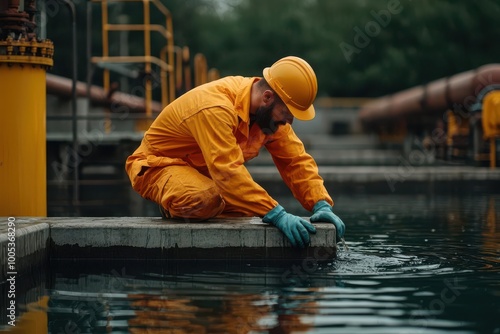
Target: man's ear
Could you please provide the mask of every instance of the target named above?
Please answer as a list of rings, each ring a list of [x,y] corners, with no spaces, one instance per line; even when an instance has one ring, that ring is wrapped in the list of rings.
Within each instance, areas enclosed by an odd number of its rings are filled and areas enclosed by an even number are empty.
[[[271,105],[274,101],[274,93],[270,90],[266,90],[263,92],[262,99],[265,104],[265,106],[267,106]]]

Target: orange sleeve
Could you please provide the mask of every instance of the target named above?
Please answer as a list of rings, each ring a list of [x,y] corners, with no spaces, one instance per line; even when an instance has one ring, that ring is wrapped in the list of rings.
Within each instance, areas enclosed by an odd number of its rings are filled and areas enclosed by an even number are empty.
[[[320,200],[326,200],[330,205],[334,204],[324,185],[324,181],[319,174],[318,166],[312,157],[305,152],[304,145],[294,132],[291,126],[287,123],[277,131],[265,146],[272,156],[273,160],[283,179],[292,192],[294,196],[302,205],[307,210],[311,211],[316,202]]]
[[[217,185],[221,195],[235,205],[243,207],[259,216],[263,216],[278,204],[263,188],[254,181],[244,165],[243,153],[236,140],[234,133],[238,123],[238,117],[223,108],[210,108],[199,111],[185,120],[185,124],[200,147],[211,177]]]

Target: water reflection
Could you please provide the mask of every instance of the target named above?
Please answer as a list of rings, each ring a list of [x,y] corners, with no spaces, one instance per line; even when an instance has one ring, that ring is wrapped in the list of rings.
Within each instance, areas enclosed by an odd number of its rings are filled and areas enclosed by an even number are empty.
[[[46,317],[48,332],[55,333],[143,333],[340,333],[500,333],[497,319],[500,312],[500,260],[499,195],[464,195],[453,197],[388,196],[348,198],[338,199],[339,213],[348,225],[347,240],[350,250],[339,249],[337,260],[312,267],[295,274],[292,265],[271,266],[240,263],[235,265],[210,263],[184,264],[178,267],[162,262],[147,264],[121,262],[100,264],[82,261],[71,263],[52,261],[53,276],[45,298],[47,309],[39,308]],[[348,199],[357,206],[340,205]]]
[[[52,332],[63,325],[81,329],[85,332],[100,333],[118,332],[141,333],[250,333],[258,332],[281,333],[289,333],[309,330],[312,326],[303,321],[301,314],[315,314],[318,309],[312,290],[308,299],[298,295],[286,299],[268,291],[263,291],[259,293],[240,293],[224,291],[214,294],[192,289],[183,293],[178,291],[171,294],[161,290],[148,294],[117,294],[104,296],[96,294],[80,293],[78,299],[86,301],[87,305],[102,303],[105,307],[103,312],[94,313],[95,319],[90,319],[91,312],[68,320],[69,311],[66,299],[72,293],[59,291],[51,301],[49,330]]]
[[[500,224],[500,212],[497,213],[496,208],[497,203],[499,200],[494,197],[490,197],[488,203],[488,208],[486,216],[485,225],[482,229],[482,257],[489,269],[499,269],[499,265],[494,265],[500,263],[500,230],[497,224]]]
[[[49,297],[47,296],[42,296],[38,301],[30,303],[25,306],[26,310],[19,318],[16,318],[14,322],[15,326],[13,327],[7,327],[10,329],[1,330],[0,328],[0,333],[25,334],[44,334],[48,333],[48,317],[47,313]]]
[[[127,326],[131,333],[147,333],[149,329],[163,330],[163,332],[176,329],[180,333],[205,333],[204,329],[202,325],[196,323],[196,314],[200,312],[200,308],[196,306],[188,299],[168,299],[167,297],[143,294],[141,295],[130,295],[127,297],[131,300],[130,307],[134,312],[127,321]],[[106,325],[106,328],[112,328],[115,317],[121,315],[117,313],[112,313],[109,320]]]

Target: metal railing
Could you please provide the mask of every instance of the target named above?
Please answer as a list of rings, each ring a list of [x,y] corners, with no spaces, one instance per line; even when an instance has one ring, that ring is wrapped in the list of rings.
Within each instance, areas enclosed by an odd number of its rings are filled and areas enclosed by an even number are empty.
[[[162,104],[166,105],[175,99],[174,55],[175,49],[174,45],[172,17],[170,11],[158,0],[91,0],[92,3],[101,3],[102,27],[102,56],[91,56],[90,60],[92,64],[112,64],[135,63],[144,64],[145,78],[145,113],[147,117],[152,117],[152,93],[153,87],[150,75],[152,70],[152,64],[159,67],[161,79],[161,94]],[[144,55],[140,56],[111,56],[109,50],[109,31],[144,31]],[[109,3],[129,3],[132,2],[142,2],[143,6],[143,24],[113,24],[109,23],[108,10]],[[165,38],[166,44],[162,50],[160,58],[152,55],[151,46],[151,32],[157,32]],[[151,4],[165,17],[165,25],[151,24],[150,10]],[[105,91],[110,92],[110,68],[103,68],[103,87]]]

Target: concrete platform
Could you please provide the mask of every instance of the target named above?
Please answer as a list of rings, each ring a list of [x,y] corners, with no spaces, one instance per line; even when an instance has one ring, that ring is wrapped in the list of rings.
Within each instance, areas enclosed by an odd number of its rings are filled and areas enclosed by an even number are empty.
[[[55,217],[53,218],[15,218],[16,238],[15,242],[16,256],[15,271],[19,273],[29,271],[30,266],[38,265],[48,259],[89,259],[180,260],[232,260],[259,261],[292,259],[293,260],[313,259],[317,261],[324,261],[332,258],[336,255],[335,226],[327,223],[315,224],[318,233],[311,235],[311,246],[305,249],[292,249],[289,243],[278,229],[262,222],[259,217],[251,218],[217,219],[199,223],[194,223],[150,217],[89,218],[85,217],[73,218]],[[0,282],[4,281],[9,271],[7,260],[8,256],[7,248],[8,242],[6,224],[2,224],[0,232],[0,253],[1,259]],[[1,217],[0,220],[7,222],[8,217]],[[33,255],[38,255],[34,260]]]
[[[8,256],[12,254],[12,245],[8,235],[7,217],[0,217],[0,283],[4,282],[9,273],[19,274],[29,272],[32,268],[45,265],[48,258],[48,244],[50,228],[48,222],[40,221],[33,219],[17,219],[14,221],[15,225],[15,252],[15,261],[11,264]]]

